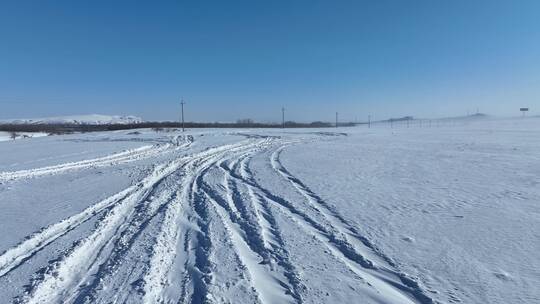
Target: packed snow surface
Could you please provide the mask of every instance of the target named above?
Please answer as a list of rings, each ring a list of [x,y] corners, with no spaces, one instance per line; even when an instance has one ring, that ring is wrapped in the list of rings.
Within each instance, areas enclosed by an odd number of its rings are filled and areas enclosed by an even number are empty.
[[[133,116],[106,115],[94,114],[87,115],[75,115],[71,116],[49,117],[45,118],[23,119],[0,120],[0,124],[70,124],[95,125],[118,124],[125,124],[140,123],[144,121],[141,118]]]
[[[158,132],[138,130],[62,135],[0,142],[0,303],[36,303],[540,303],[540,123],[540,118],[494,121],[486,120],[470,123],[394,125],[382,124],[337,129],[251,130],[198,130]]]

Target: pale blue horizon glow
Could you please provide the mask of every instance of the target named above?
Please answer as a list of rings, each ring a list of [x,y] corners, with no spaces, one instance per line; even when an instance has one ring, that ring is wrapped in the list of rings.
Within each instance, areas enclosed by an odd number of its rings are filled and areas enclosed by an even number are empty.
[[[190,121],[233,121],[240,118],[250,118],[260,121],[280,121],[281,107],[285,105],[287,119],[299,121],[332,121],[337,110],[342,120],[364,120],[370,113],[376,120],[409,115],[428,118],[465,115],[477,111],[498,116],[519,116],[519,107],[530,107],[532,116],[540,113],[540,2],[532,0],[514,1],[385,1],[208,1],[200,2],[174,1],[147,2],[137,1],[85,1],[3,1],[0,5],[0,119],[41,117],[95,113],[139,116],[147,120],[178,120],[181,95],[186,99],[186,119]]]

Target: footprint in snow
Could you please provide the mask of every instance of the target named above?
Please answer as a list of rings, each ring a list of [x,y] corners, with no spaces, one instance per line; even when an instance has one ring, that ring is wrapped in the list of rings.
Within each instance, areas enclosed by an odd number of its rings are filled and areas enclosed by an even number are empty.
[[[511,280],[511,276],[507,273],[504,271],[500,271],[492,273],[499,279],[505,281],[509,281]]]
[[[407,242],[412,243],[415,241],[413,237],[405,236],[401,238],[403,239],[402,240]]]

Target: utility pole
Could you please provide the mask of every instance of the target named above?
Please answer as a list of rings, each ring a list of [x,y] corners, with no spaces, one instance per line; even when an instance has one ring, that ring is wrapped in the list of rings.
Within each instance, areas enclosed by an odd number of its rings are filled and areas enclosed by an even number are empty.
[[[372,127],[371,126],[371,115],[368,115],[368,128]]]
[[[182,96],[181,101],[181,118],[182,128],[182,132],[186,131],[185,130],[184,125],[184,105],[185,103]]]
[[[285,109],[286,108],[282,107],[282,128],[285,128]]]
[[[337,129],[338,127],[338,112],[336,112],[336,125],[335,125]]]

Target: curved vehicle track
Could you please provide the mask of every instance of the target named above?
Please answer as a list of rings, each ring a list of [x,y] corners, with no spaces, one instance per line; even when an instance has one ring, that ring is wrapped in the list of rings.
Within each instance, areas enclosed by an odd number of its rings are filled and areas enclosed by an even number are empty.
[[[96,158],[73,162],[69,162],[51,166],[15,171],[0,172],[0,182],[14,180],[39,177],[48,175],[59,174],[70,171],[99,167],[112,166],[136,161],[157,156],[171,151],[188,148],[194,140],[192,136],[183,137],[179,136],[174,136],[168,143],[159,143],[152,145],[146,145],[141,147],[120,152]]]
[[[340,263],[363,282],[358,288],[358,295],[385,303],[433,303],[416,281],[399,272],[390,258],[386,257],[329,203],[325,201],[287,170],[280,159],[281,152],[289,145],[297,143],[276,137],[244,136],[240,142],[214,147],[155,166],[152,172],[135,184],[91,206],[79,213],[42,229],[0,255],[0,284],[7,286],[23,267],[34,270],[13,302],[24,303],[219,303],[243,301],[258,303],[304,303],[309,292],[298,264],[294,262],[278,218],[283,217],[295,224],[305,236],[326,249]],[[110,165],[167,152],[172,147],[158,145],[112,155],[106,157],[44,168],[0,174],[6,180],[57,174],[90,166]],[[269,154],[265,161],[277,178],[281,178],[305,200],[294,201],[271,192],[259,182],[250,167],[252,159]],[[189,140],[171,146],[185,148],[191,144]],[[39,261],[48,261],[44,264],[30,267]]]

